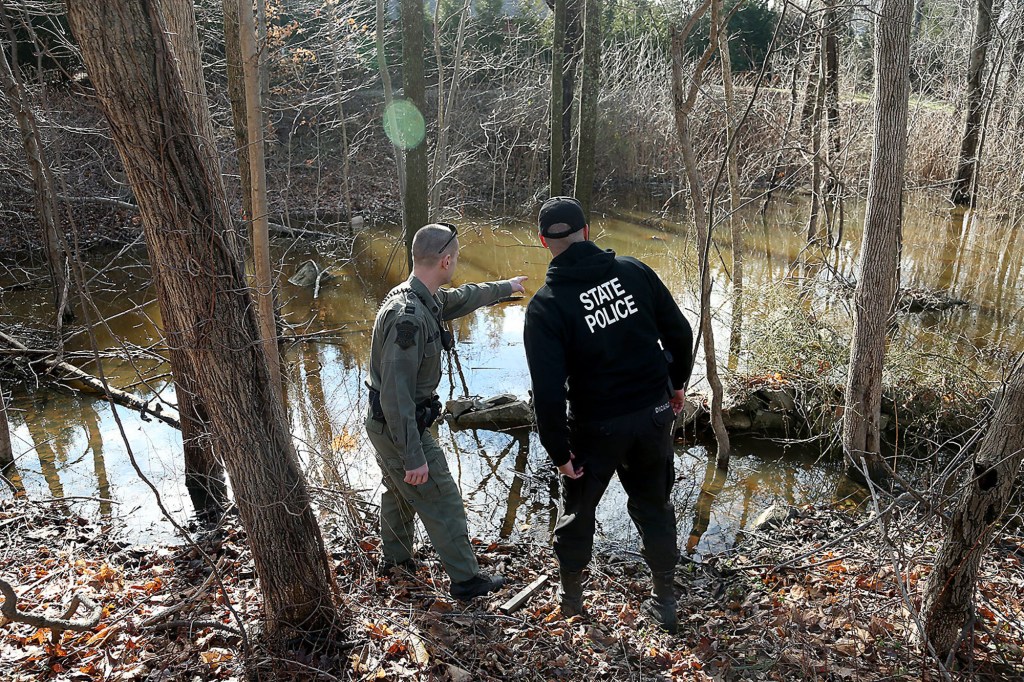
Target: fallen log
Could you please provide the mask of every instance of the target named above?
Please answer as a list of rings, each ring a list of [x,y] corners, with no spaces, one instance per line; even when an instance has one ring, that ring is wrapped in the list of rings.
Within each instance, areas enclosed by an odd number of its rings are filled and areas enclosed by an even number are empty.
[[[30,349],[16,339],[0,331],[0,342],[24,355],[36,358],[32,363],[42,363],[49,375],[62,382],[78,382],[90,390],[107,396],[114,402],[125,407],[139,411],[143,418],[151,417],[180,430],[180,420],[176,411],[159,404],[154,408],[150,406],[150,402],[112,386],[100,379],[66,362],[50,357],[52,352]]]

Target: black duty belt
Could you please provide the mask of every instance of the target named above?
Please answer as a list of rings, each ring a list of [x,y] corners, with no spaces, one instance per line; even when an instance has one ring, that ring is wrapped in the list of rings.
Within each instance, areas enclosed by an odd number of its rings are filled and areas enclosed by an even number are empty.
[[[416,404],[416,412],[415,412],[417,427],[421,434],[438,419],[442,411],[442,406],[438,395],[434,394],[429,398]],[[381,423],[386,423],[380,399],[380,391],[367,384],[369,394],[371,418]]]

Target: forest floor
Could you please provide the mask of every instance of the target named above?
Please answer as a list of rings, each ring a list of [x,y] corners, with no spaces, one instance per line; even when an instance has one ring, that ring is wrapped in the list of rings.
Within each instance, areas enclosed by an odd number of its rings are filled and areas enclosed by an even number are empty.
[[[728,555],[681,563],[678,573],[680,632],[664,635],[643,618],[638,608],[650,585],[639,558],[600,556],[592,563],[587,591],[587,615],[565,619],[556,607],[553,555],[547,546],[475,542],[482,566],[505,574],[509,582],[499,593],[465,604],[447,598],[447,582],[429,549],[418,571],[382,573],[375,537],[328,539],[339,588],[340,629],[316,652],[295,644],[271,650],[261,643],[258,590],[244,535],[233,520],[204,535],[198,546],[135,546],[112,539],[109,528],[61,510],[60,503],[0,502],[0,577],[15,585],[21,612],[61,616],[73,592],[90,597],[103,611],[98,626],[55,636],[48,630],[8,621],[0,629],[0,677],[11,680],[238,680],[242,679],[333,680],[802,680],[1022,679],[1024,666],[1024,536],[1004,533],[983,561],[976,629],[947,676],[916,647],[914,622],[937,538],[937,524],[896,509],[873,518],[866,511],[796,507],[744,538]],[[545,573],[550,578],[520,610],[504,615],[499,606]],[[219,567],[215,580],[198,547]]]

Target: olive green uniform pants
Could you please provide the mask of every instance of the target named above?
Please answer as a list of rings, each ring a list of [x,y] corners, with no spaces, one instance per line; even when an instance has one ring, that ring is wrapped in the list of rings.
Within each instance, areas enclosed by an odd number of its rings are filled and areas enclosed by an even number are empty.
[[[429,469],[428,480],[417,487],[404,482],[405,466],[403,455],[395,445],[385,424],[366,417],[365,426],[382,472],[385,489],[382,494],[380,518],[384,560],[397,563],[412,557],[414,546],[414,516],[419,516],[433,545],[453,584],[469,580],[480,571],[469,540],[466,516],[461,494],[449,471],[445,455],[428,429],[421,436],[421,444]]]

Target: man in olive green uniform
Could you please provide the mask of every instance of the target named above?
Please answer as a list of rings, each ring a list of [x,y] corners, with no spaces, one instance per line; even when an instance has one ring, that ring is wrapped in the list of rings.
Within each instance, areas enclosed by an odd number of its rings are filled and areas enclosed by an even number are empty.
[[[503,577],[481,573],[469,541],[466,517],[461,494],[448,469],[446,457],[427,427],[440,415],[440,403],[435,393],[441,377],[443,350],[451,350],[452,338],[441,322],[462,316],[523,290],[523,276],[499,282],[466,285],[451,289],[440,288],[450,283],[458,261],[459,246],[454,225],[432,224],[420,229],[413,238],[413,272],[409,279],[388,293],[376,317],[371,346],[369,380],[371,405],[365,425],[383,474],[384,490],[381,502],[381,531],[384,562],[396,565],[409,565],[413,554],[414,517],[418,514],[451,580],[451,595],[466,600],[496,590],[503,584]]]

